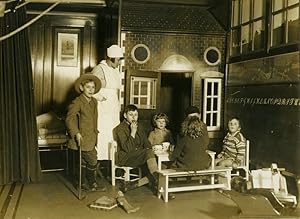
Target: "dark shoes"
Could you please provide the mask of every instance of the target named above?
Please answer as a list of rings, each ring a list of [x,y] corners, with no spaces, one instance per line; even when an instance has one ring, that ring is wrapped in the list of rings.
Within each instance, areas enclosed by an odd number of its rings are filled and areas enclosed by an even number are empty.
[[[97,184],[97,182],[92,182],[94,183],[83,183],[81,186],[82,190],[86,192],[105,192],[107,190],[106,187],[101,185]]]
[[[91,191],[91,190],[90,186],[86,183],[82,183],[81,188],[83,191],[87,192]]]
[[[158,172],[154,172],[154,173],[148,175],[147,178],[148,176],[150,186],[157,186],[159,182],[159,174]]]
[[[91,191],[105,192],[107,190],[105,186],[97,184],[97,182],[94,182],[90,184],[90,187]]]
[[[128,192],[127,191],[135,189],[139,187],[138,185],[138,181],[129,182],[123,181],[121,181],[121,183],[119,187],[120,190],[124,193]]]
[[[159,182],[159,176],[160,176],[159,172],[155,172],[151,175],[153,175],[153,180],[154,178],[153,184],[154,182],[157,186]]]

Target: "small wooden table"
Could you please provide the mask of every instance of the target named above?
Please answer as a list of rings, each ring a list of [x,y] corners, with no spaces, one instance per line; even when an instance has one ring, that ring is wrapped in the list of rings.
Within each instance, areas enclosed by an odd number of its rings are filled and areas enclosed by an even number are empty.
[[[195,171],[182,171],[178,170],[178,171],[169,169],[163,170],[160,171],[160,175],[158,189],[158,198],[159,198],[163,197],[164,201],[164,202],[168,202],[168,193],[173,192],[179,192],[199,190],[216,189],[220,189],[231,190],[231,168],[217,168],[215,169],[211,169]],[[223,182],[223,180],[216,183],[212,180],[209,184],[201,184],[201,183],[193,185],[187,185],[185,186],[181,184],[179,185],[174,185],[170,186],[169,181],[172,178],[184,177],[193,176],[214,176],[216,175],[225,179]]]
[[[211,189],[219,189],[231,190],[231,168],[223,168],[215,167],[215,152],[207,150],[206,152],[210,155],[212,161],[209,169],[204,170],[192,171],[188,171],[174,170],[170,169],[162,170],[162,162],[170,161],[169,156],[169,152],[165,151],[166,152],[157,152],[155,153],[158,159],[158,167],[160,174],[158,189],[159,189],[158,197],[163,197],[165,202],[168,202],[168,192],[178,192],[187,191]],[[181,186],[170,186],[169,183],[170,178],[190,177],[189,176],[210,176],[210,183],[205,185],[201,184]],[[215,183],[215,176],[219,177],[224,178],[223,182],[219,181],[218,183]]]

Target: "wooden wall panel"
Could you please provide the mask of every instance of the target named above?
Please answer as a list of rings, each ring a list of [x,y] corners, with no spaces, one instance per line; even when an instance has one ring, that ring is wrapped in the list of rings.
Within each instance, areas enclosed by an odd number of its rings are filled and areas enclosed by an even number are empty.
[[[42,73],[43,75],[43,94],[42,92],[43,98],[43,112],[48,112],[51,108],[52,102],[53,104],[52,97],[52,69],[52,50],[53,44],[52,46],[53,41],[52,36],[52,29],[50,25],[49,26],[49,21],[46,20],[45,25],[45,30],[44,35],[40,35],[44,40],[45,45],[44,46],[44,68]]]
[[[33,72],[35,91],[35,102],[37,115],[52,110],[57,111],[61,113],[65,113],[67,106],[77,95],[74,90],[74,81],[83,73],[91,71],[92,69],[98,62],[96,42],[97,36],[97,16],[94,14],[83,16],[77,16],[58,13],[58,15],[45,16],[41,20],[30,27],[30,36]],[[57,35],[59,32],[66,33],[73,33],[78,34],[78,62],[77,66],[66,66],[58,65],[57,60],[57,45]]]
[[[95,58],[98,57],[99,59],[98,55],[97,55],[100,50],[99,46],[98,48],[96,41],[97,43],[97,28],[95,27],[91,27],[91,42],[92,42],[90,46],[90,56],[91,58],[89,60],[89,64],[90,68],[87,70],[90,71],[92,70],[91,66],[92,67],[97,65],[99,61]],[[102,52],[104,50],[103,48]]]
[[[82,72],[83,67],[83,63],[82,61],[84,56],[82,51],[83,45],[83,28],[63,28],[55,26],[52,26],[53,38],[54,45],[53,48],[53,55],[51,77],[51,97],[53,106],[58,106],[59,108],[66,109],[71,100],[75,98],[77,95],[74,90],[74,84],[75,80],[79,77]],[[74,56],[76,62],[76,66],[68,66],[68,63],[64,64],[59,63],[59,57],[58,52],[59,54],[58,45],[59,44],[58,35],[60,33],[74,34],[78,36],[77,49],[77,53],[75,58]],[[90,41],[86,39],[87,43]],[[85,54],[87,56],[89,55]]]

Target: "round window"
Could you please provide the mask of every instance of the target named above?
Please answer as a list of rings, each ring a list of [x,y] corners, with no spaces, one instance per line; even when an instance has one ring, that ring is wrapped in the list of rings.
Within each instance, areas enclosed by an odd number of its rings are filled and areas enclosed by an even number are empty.
[[[134,61],[140,64],[146,63],[149,60],[150,56],[150,51],[148,47],[146,45],[142,44],[136,44],[138,45],[134,46],[131,52],[131,56]]]
[[[218,48],[214,47],[210,47],[206,49],[204,53],[204,59],[207,64],[213,66],[218,65],[221,61],[221,54]]]

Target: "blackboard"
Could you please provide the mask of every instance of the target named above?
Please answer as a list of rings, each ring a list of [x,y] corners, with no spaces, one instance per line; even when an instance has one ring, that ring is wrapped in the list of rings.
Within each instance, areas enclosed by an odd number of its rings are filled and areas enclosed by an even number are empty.
[[[225,101],[225,123],[226,125],[229,117],[236,116],[240,118],[242,126],[242,132],[250,141],[250,160],[254,163],[258,163],[267,166],[274,162],[278,163],[278,167],[283,167],[292,172],[299,174],[300,172],[300,88],[299,84],[279,84],[273,85],[269,84],[265,85],[232,86],[226,88]]]

